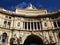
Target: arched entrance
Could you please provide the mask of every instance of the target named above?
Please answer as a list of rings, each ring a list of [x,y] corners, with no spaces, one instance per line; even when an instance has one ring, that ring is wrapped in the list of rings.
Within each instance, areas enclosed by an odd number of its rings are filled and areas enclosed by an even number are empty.
[[[43,42],[41,38],[35,35],[29,35],[26,40],[25,39],[24,45],[43,45]]]

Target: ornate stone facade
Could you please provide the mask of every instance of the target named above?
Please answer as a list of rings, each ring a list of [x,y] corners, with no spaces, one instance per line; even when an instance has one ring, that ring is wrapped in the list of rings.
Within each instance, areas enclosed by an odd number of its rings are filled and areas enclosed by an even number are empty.
[[[11,45],[15,44],[19,45],[20,44],[27,45],[29,42],[29,44],[37,41],[39,44],[37,45],[41,44],[39,45],[60,45],[60,11],[59,10],[54,12],[47,12],[47,10],[45,9],[37,9],[32,7],[34,6],[30,5],[31,6],[25,9],[22,9],[18,8],[17,7],[16,12],[9,11],[1,8],[0,11],[0,44],[4,44]]]

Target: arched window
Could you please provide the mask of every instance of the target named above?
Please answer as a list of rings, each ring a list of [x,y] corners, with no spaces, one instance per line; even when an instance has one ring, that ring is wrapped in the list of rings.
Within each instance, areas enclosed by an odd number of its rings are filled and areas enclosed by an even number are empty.
[[[7,33],[4,32],[2,35],[2,42],[7,42],[7,36],[8,38]]]
[[[11,24],[11,22],[4,21],[3,26],[6,28],[10,28]]]
[[[3,26],[6,27],[7,23],[7,21],[4,21],[4,22]]]
[[[11,22],[8,22],[8,26],[10,29]]]

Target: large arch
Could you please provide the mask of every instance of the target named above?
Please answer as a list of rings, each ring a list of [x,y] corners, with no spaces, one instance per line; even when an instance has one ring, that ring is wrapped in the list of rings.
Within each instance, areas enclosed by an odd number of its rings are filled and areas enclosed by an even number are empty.
[[[43,42],[41,38],[35,35],[29,35],[24,42],[24,45],[43,45]]]

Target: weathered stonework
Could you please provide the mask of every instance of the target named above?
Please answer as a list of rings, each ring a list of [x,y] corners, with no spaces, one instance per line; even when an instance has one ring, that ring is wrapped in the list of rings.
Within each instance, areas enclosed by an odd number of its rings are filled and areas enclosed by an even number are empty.
[[[47,12],[47,10],[45,9],[41,9],[39,10],[35,8],[34,10],[33,7],[29,7],[28,9],[26,8],[27,9],[22,9],[18,8],[17,7],[16,12],[8,11],[4,9],[0,9],[0,44],[13,45],[11,43],[19,45],[20,44],[26,45],[25,44],[25,42],[29,36],[34,37],[32,38],[30,39],[35,39],[34,36],[39,39],[40,37],[41,40],[39,41],[42,41],[44,43],[40,45],[60,45],[60,36],[59,38],[60,35],[58,35],[60,32],[60,22],[58,22],[60,19],[60,11],[59,10],[54,12]],[[4,35],[5,37],[6,35],[6,40],[3,40],[4,37],[5,39]],[[11,38],[15,38],[14,39],[12,42]],[[57,23],[54,22],[58,21],[57,22]]]

